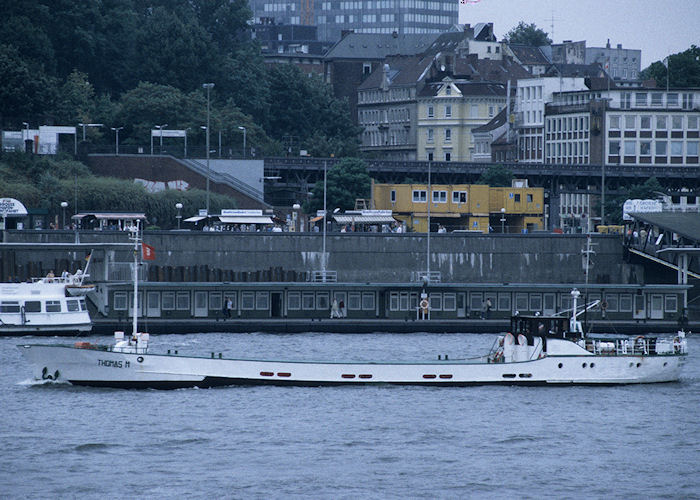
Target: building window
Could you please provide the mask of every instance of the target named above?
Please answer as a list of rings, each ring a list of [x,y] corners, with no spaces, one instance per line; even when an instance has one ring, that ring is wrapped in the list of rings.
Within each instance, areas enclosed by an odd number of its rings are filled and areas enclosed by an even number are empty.
[[[650,156],[651,154],[651,142],[649,141],[643,141],[641,142],[640,143],[640,156]]]
[[[433,203],[446,203],[447,201],[447,191],[443,190],[439,190],[441,191],[432,191],[432,199]]]
[[[467,192],[465,191],[453,191],[452,196],[452,202],[461,204],[463,203],[467,203]]]
[[[375,294],[372,292],[362,292],[362,310],[375,310]]]
[[[651,105],[654,107],[659,107],[663,106],[663,94],[659,93],[652,93],[651,96]]]
[[[412,201],[415,203],[425,203],[427,199],[427,194],[426,190],[413,190],[412,193]]]
[[[448,84],[445,89],[445,94],[447,95],[451,95],[451,91],[452,89],[450,85]]]
[[[302,293],[302,306],[303,310],[311,310],[315,309],[315,294],[312,292],[306,292]]]
[[[690,141],[692,142],[687,142],[686,147],[686,156],[698,156],[698,147],[699,143],[696,141]]]
[[[656,116],[656,129],[661,130],[665,130],[667,127],[667,117],[664,115],[658,115],[660,116]]]
[[[676,93],[668,93],[667,96],[667,107],[677,107],[679,103],[679,99],[678,101],[679,95]]]
[[[656,141],[655,146],[655,152],[656,156],[666,156],[667,154],[667,141]]]
[[[316,310],[330,310],[329,299],[329,292],[318,292],[316,295]]]
[[[446,162],[450,162],[451,160],[451,153],[449,152],[445,152],[445,160]]]
[[[526,194],[526,197],[527,203],[532,203],[533,201],[533,195],[531,194]]]
[[[434,157],[434,153],[432,152],[428,152],[427,155],[427,161],[433,161]]]
[[[451,129],[447,128],[449,129],[445,129],[444,133],[445,135],[445,142],[451,142]]]
[[[514,202],[516,203],[520,203],[521,199],[521,197],[520,193],[515,193],[514,196]]]
[[[434,141],[434,131],[432,128],[428,128],[430,129],[427,129],[427,142],[429,143],[433,143]]]
[[[620,128],[620,116],[618,115],[611,115],[610,118],[610,129],[619,130]]]
[[[683,116],[675,115],[677,116],[672,116],[672,130],[682,130],[683,126]]]
[[[177,292],[176,297],[176,306],[177,310],[185,310],[190,311],[190,292]]]
[[[256,292],[255,305],[255,310],[269,310],[269,292]]]
[[[625,129],[630,130],[634,130],[636,127],[636,116],[634,115],[625,115]]]
[[[431,105],[430,104],[427,108],[427,117],[429,118],[433,118],[434,116],[434,107]]]
[[[624,141],[624,154],[628,156],[636,155],[636,141]]]
[[[391,190],[390,193],[390,199],[391,203],[396,203],[396,190]]]
[[[647,106],[647,93],[643,92],[639,92],[635,93],[635,106],[638,107],[643,107]]]
[[[671,155],[674,156],[682,156],[683,152],[683,142],[681,141],[672,141],[671,144]]]
[[[641,123],[641,129],[651,129],[651,116],[645,115],[644,115],[640,117]]]
[[[445,117],[448,118],[452,117],[452,109],[451,105],[446,105],[445,108]]]

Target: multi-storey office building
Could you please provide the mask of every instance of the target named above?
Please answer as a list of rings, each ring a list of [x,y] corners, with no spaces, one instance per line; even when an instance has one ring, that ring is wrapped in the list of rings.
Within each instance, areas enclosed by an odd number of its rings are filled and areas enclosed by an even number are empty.
[[[458,23],[458,0],[350,0],[346,1],[328,0],[294,2],[289,0],[250,0],[249,4],[255,19],[272,18],[276,24],[318,25],[319,40],[340,40],[342,31],[353,30],[357,33],[383,33],[414,34],[443,32]]]
[[[553,163],[664,165],[697,165],[699,161],[700,129],[700,89],[675,89],[668,91],[655,88],[642,88],[632,89],[619,89],[555,93],[551,104],[546,107],[545,161]]]
[[[544,160],[544,124],[545,104],[551,101],[554,93],[568,91],[586,89],[584,78],[576,77],[544,77],[542,78],[531,78],[518,80],[517,85],[516,108],[516,126],[518,133],[518,160],[523,162],[540,163]]]

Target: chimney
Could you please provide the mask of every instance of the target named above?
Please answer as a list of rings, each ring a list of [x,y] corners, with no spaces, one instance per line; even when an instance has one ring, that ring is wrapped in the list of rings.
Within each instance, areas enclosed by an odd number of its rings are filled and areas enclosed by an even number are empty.
[[[617,49],[622,49],[622,44],[620,43],[618,44],[617,45]]]
[[[611,45],[610,47],[610,39],[607,39],[606,48],[609,49],[610,49]]]

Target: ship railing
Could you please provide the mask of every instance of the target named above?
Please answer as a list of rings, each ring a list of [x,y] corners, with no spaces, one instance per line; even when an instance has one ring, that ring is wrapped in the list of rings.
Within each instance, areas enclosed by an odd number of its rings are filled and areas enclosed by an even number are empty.
[[[633,339],[608,339],[604,340],[590,339],[585,339],[585,349],[595,355],[608,356],[638,356],[661,355],[669,355],[682,354],[687,352],[687,344],[684,339],[678,337],[672,338],[661,338],[639,336]]]
[[[50,276],[38,278],[35,277],[31,278],[31,283],[53,283],[73,285],[78,285],[82,284],[83,280],[89,277],[89,274],[67,274],[55,277]]]

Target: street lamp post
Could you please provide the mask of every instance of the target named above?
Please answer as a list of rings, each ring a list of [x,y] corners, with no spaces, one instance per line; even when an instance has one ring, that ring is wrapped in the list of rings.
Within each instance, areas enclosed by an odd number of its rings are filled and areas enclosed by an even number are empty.
[[[243,131],[243,157],[245,160],[246,156],[246,127],[240,126],[238,126],[238,129]]]
[[[60,205],[62,209],[62,226],[65,230],[66,226],[65,222],[66,214],[66,209],[68,205],[69,204],[65,201],[61,201]]]
[[[206,185],[206,205],[207,217],[209,216],[210,204],[210,90],[214,87],[214,83],[205,83],[201,86],[207,90],[207,114],[206,137],[206,164],[207,168]]]
[[[103,124],[99,123],[79,123],[78,125],[82,127],[82,132],[83,137],[82,139],[84,143],[86,140],[86,128],[89,127],[100,127],[104,126]]]
[[[505,233],[505,220],[506,222],[505,214],[506,210],[505,208],[501,208],[501,220],[500,218],[502,228],[501,233]]]
[[[155,125],[155,129],[159,129],[160,135],[159,140],[160,138],[159,145],[159,154],[162,154],[163,144],[163,128],[168,126],[168,124],[164,124],[160,125]]]
[[[115,141],[115,155],[118,156],[119,154],[119,131],[123,129],[125,127],[111,127],[111,130],[115,131],[115,136],[116,134]]]
[[[182,203],[178,202],[179,203],[176,203],[175,207],[177,210],[177,217],[176,215],[177,220],[177,224],[178,230],[180,229],[182,216],[181,211],[183,207]]]

